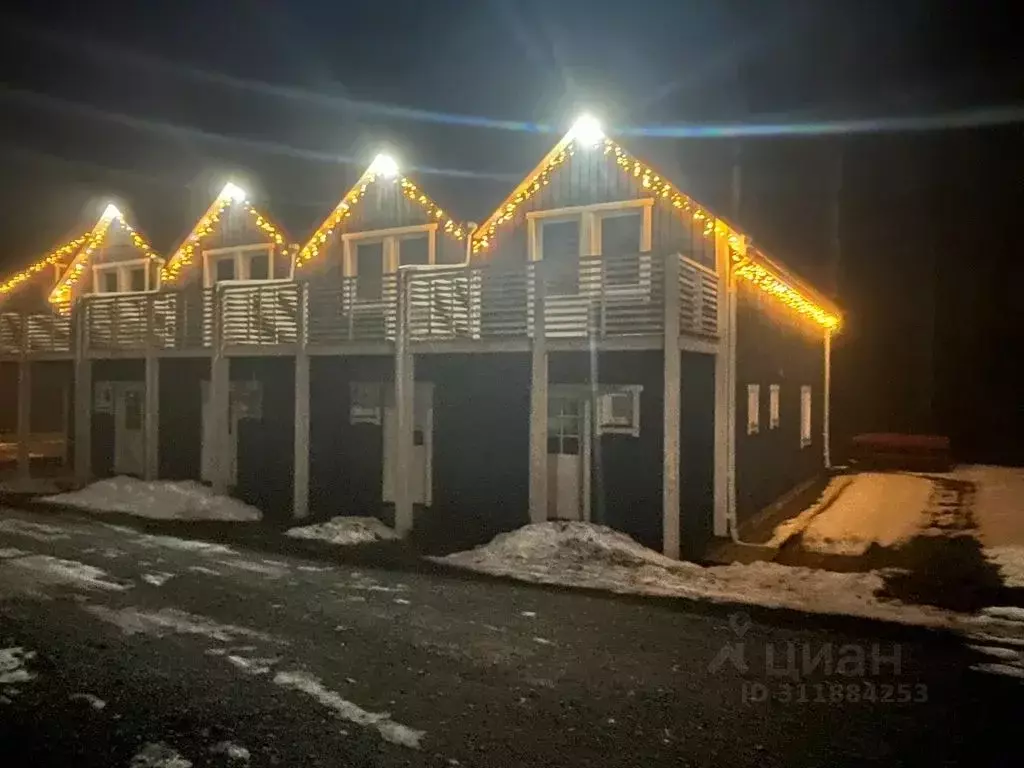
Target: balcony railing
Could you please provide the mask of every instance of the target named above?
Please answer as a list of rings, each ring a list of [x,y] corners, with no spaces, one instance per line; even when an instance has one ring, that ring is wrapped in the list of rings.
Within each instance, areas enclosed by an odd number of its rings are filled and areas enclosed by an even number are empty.
[[[718,277],[714,271],[679,255],[632,254],[508,265],[490,264],[413,268],[401,274],[411,343],[455,341],[479,342],[530,338],[534,334],[538,293],[542,290],[545,336],[555,339],[608,339],[658,336],[664,333],[666,274],[678,275],[678,321],[681,334],[710,337],[718,334]],[[399,290],[397,275],[346,277],[335,283],[278,281],[223,283],[212,289],[185,288],[179,290],[87,296],[77,304],[72,318],[81,325],[84,352],[97,354],[151,350],[205,351],[219,342],[223,348],[308,346],[324,348],[394,341],[397,334]],[[72,319],[62,314],[0,314],[0,355],[73,351]]]

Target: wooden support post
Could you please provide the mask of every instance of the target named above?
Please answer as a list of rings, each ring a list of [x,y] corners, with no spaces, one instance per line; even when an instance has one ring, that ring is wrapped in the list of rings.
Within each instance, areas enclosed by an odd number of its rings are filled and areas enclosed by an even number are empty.
[[[681,399],[680,296],[679,286],[680,256],[673,253],[668,255],[665,268],[664,313],[664,392],[663,415],[663,553],[670,558],[679,559],[681,548],[680,459]]]
[[[533,333],[531,354],[530,420],[529,429],[529,518],[531,523],[538,523],[547,520],[548,494],[547,444],[548,440],[548,396],[549,363],[546,343],[545,316],[545,298],[546,290],[543,261],[536,261],[531,264],[533,272]]]
[[[714,536],[728,537],[729,501],[729,458],[732,442],[729,413],[732,401],[733,384],[730,357],[730,336],[733,328],[730,322],[731,258],[727,236],[723,232],[715,236],[717,284],[717,335],[718,341],[715,353],[714,386],[714,436],[713,527]]]
[[[297,351],[295,362],[295,401],[294,414],[295,420],[293,482],[293,516],[297,519],[306,518],[309,513],[309,481],[310,399],[310,361],[307,349],[306,317],[305,308],[307,283],[299,283]]]
[[[17,459],[18,477],[22,480],[28,480],[31,475],[30,459],[31,417],[31,364],[24,353],[18,363],[17,398]]]
[[[414,395],[415,378],[413,368],[413,358],[409,346],[409,333],[408,272],[400,270],[396,273],[397,289],[397,322],[395,338],[394,391],[396,426],[396,452],[393,467],[394,474],[393,479],[395,515],[394,523],[396,532],[401,536],[409,535],[413,526],[413,509],[409,480],[413,439]]]
[[[90,481],[92,473],[92,409],[93,401],[92,362],[87,355],[86,312],[76,312],[73,322],[76,341],[75,346],[74,381],[74,467],[76,483],[84,484]]]
[[[213,337],[209,405],[211,418],[213,423],[212,472],[211,484],[214,491],[221,494],[227,493],[230,480],[230,462],[228,454],[232,437],[230,433],[230,359],[224,355],[221,291],[215,286],[212,297],[213,311]]]
[[[145,448],[144,453],[145,458],[144,475],[145,480],[156,480],[159,475],[159,407],[160,363],[153,350],[149,349],[145,358],[145,401],[144,412],[145,416],[144,431]]]

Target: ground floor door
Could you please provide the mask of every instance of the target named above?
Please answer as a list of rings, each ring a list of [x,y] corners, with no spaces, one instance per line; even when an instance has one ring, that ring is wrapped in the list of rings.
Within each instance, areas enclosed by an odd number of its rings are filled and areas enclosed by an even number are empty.
[[[145,385],[141,382],[116,382],[113,386],[114,444],[113,470],[115,474],[142,476],[145,468],[145,440],[144,433]]]
[[[574,394],[558,394],[550,397],[548,408],[548,519],[590,521],[590,480],[591,446],[590,402],[587,397]]]
[[[215,456],[214,449],[215,423],[212,417],[212,408],[210,402],[210,387],[208,381],[202,381],[201,385],[202,391],[202,436],[201,459],[202,480],[212,482],[214,478]],[[238,425],[240,413],[236,406],[234,392],[229,394],[229,435],[226,458],[228,470],[228,485],[234,487],[237,483]]]
[[[433,416],[433,384],[425,382],[417,382],[415,386],[413,446],[410,461],[409,487],[413,503],[428,506],[432,503]],[[394,502],[394,490],[393,471],[397,448],[397,420],[393,399],[385,404],[383,412],[383,501]]]

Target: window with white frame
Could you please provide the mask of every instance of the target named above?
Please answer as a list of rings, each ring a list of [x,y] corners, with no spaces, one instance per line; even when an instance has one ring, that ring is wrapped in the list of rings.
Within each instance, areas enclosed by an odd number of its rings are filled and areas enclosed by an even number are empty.
[[[756,435],[759,431],[760,388],[758,384],[747,384],[747,435]]]
[[[150,290],[149,260],[144,258],[135,260],[96,265],[93,267],[94,285],[94,293],[116,293],[139,292]]]
[[[780,384],[772,384],[769,388],[769,430],[777,429],[780,425]]]
[[[802,385],[800,392],[801,413],[800,430],[800,441],[801,447],[809,446],[812,442],[812,388],[808,385]]]
[[[640,394],[642,390],[642,386],[628,386],[617,390],[603,393],[598,400],[598,434],[626,434],[638,438],[640,430]]]
[[[274,274],[273,247],[270,243],[214,249],[204,252],[204,287],[211,287],[217,283],[232,281],[259,281],[272,279]]]
[[[375,231],[344,234],[344,275],[355,279],[355,298],[361,301],[381,301],[384,297],[385,276],[396,274],[399,266],[435,264],[435,256],[437,223]]]
[[[600,277],[604,290],[635,290],[650,287],[651,272],[650,259],[653,199],[643,199],[531,212],[527,214],[530,261],[546,261],[549,291],[555,295],[574,294],[580,291],[579,257],[601,256]],[[586,280],[593,281],[589,274]]]
[[[382,422],[383,399],[380,383],[352,382],[350,386],[349,419],[351,424],[366,424],[380,426]]]

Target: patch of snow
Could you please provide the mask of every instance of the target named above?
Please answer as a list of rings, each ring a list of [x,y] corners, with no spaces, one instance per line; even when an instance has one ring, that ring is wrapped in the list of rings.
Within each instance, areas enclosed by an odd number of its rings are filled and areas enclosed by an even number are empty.
[[[1000,572],[1004,585],[1011,588],[1024,588],[1024,546],[995,546],[984,548],[984,553],[987,559],[996,565]]]
[[[536,612],[532,611],[522,611],[520,615],[524,617],[530,618],[534,618],[537,616]]]
[[[0,548],[0,559],[10,559],[24,556],[30,553],[14,548]]]
[[[999,619],[1015,622],[1024,622],[1024,608],[1012,606],[993,606],[982,609],[982,614],[989,617]]]
[[[259,675],[264,674],[270,671],[272,665],[276,664],[279,659],[265,658],[250,658],[232,654],[226,656],[227,660],[236,667],[247,674],[254,675]]]
[[[276,684],[305,693],[322,705],[334,711],[342,718],[358,725],[374,728],[384,740],[397,745],[415,749],[420,748],[425,731],[414,729],[393,720],[388,712],[377,713],[368,711],[349,701],[324,686],[319,679],[301,672],[278,672],[273,679]]]
[[[132,759],[128,768],[192,768],[192,762],[184,758],[174,749],[163,743],[147,743]]]
[[[68,698],[72,701],[84,701],[88,703],[92,709],[99,711],[106,707],[106,702],[91,693],[75,693]]]
[[[6,685],[27,682],[33,679],[37,676],[25,668],[25,662],[31,660],[36,656],[34,651],[26,651],[20,646],[6,648],[0,648],[0,684]]]
[[[259,510],[235,499],[214,493],[209,487],[195,481],[145,481],[123,476],[119,476],[94,483],[78,491],[45,497],[44,501],[100,512],[124,513],[151,519],[180,520],[258,521],[262,516]]]
[[[880,573],[841,573],[762,562],[710,567],[672,560],[644,547],[625,534],[603,526],[578,522],[548,522],[531,524],[510,533],[501,534],[485,546],[435,559],[440,562],[467,569],[531,582],[600,589],[618,593],[637,594],[753,604],[820,613],[848,614],[926,626],[946,626],[955,620],[948,613],[935,608],[905,604],[876,597],[885,584]]]
[[[1016,678],[1024,680],[1024,668],[1016,666],[997,663],[985,663],[970,666],[972,670]]]
[[[250,753],[247,748],[229,741],[223,741],[214,745],[210,748],[210,752],[214,754],[221,754],[226,755],[229,761],[249,762],[250,758]]]
[[[403,598],[396,598],[392,601],[396,604],[403,605],[411,605],[411,601]]]
[[[173,573],[161,572],[143,574],[142,579],[147,583],[156,586],[161,586],[175,576]]]
[[[104,570],[84,563],[43,555],[31,555],[19,558],[4,560],[0,567],[6,576],[2,588],[12,592],[23,591],[36,594],[39,588],[49,586],[68,586],[76,588],[112,591],[126,591],[133,585],[115,582]]]
[[[270,561],[256,562],[240,558],[226,560],[217,560],[218,564],[228,567],[259,574],[275,578],[279,578],[288,575],[287,567],[282,568],[281,566],[270,564]]]
[[[396,532],[374,517],[349,517],[339,516],[322,523],[288,529],[285,535],[294,538],[323,541],[342,546],[369,544],[381,541],[396,540],[400,538]]]
[[[1021,659],[1021,653],[1011,648],[996,646],[969,645],[970,648],[980,653],[1004,660],[1009,661],[1017,660]]]
[[[221,572],[214,569],[203,566],[191,566],[187,569],[191,572],[200,573],[205,575],[222,576]]]
[[[163,548],[189,552],[199,552],[215,554],[234,554],[234,550],[225,545],[212,543],[200,540],[184,539],[172,536],[142,534],[132,531],[131,533],[136,536],[136,541],[141,545],[148,548]]]
[[[95,605],[82,606],[86,612],[119,628],[127,635],[143,634],[158,637],[174,634],[199,635],[224,643],[232,642],[237,636],[273,642],[281,642],[275,638],[259,631],[233,625],[219,623],[205,617],[170,608],[166,608],[153,612],[134,607],[116,609]]]
[[[58,527],[40,523],[9,518],[0,520],[0,533],[8,533],[43,542],[50,542],[69,538],[69,534]]]
[[[849,481],[830,504],[812,519],[803,533],[802,544],[805,549],[818,552],[847,555],[861,555],[874,543],[884,546],[892,546],[913,537],[927,520],[925,516],[934,483],[928,478],[907,474],[866,472],[847,478],[833,478],[833,483],[842,480]]]

